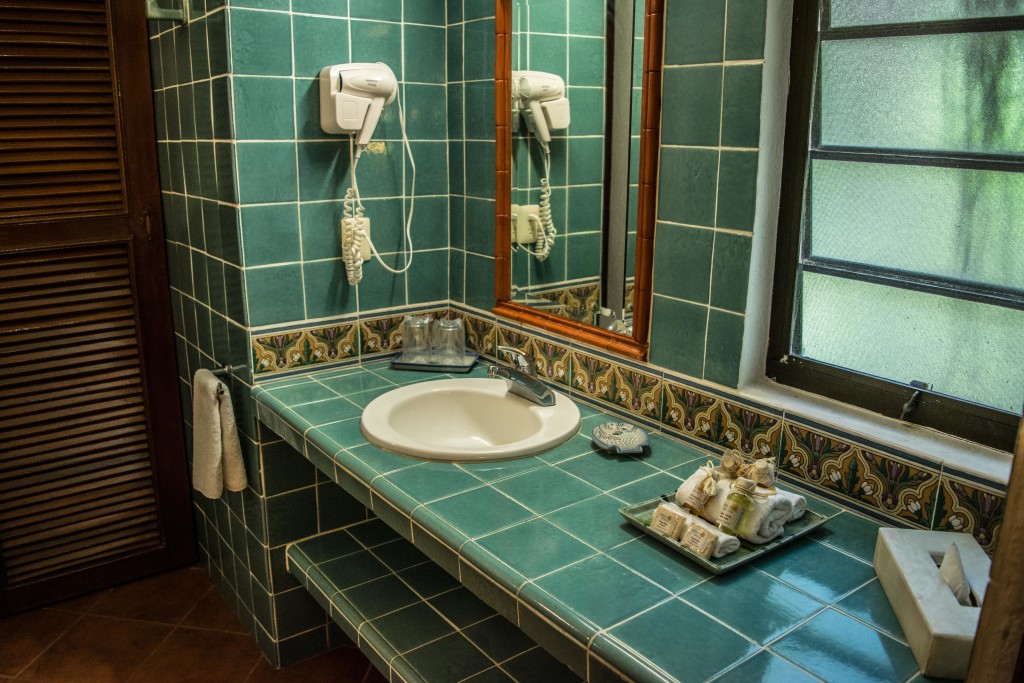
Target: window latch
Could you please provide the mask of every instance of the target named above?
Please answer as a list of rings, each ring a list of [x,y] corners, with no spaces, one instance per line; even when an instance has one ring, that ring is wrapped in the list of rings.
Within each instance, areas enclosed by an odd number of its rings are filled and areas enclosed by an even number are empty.
[[[900,417],[900,421],[905,421],[916,408],[920,401],[921,396],[924,391],[929,391],[933,388],[931,384],[918,380],[910,381],[910,387],[917,389],[903,405]]]

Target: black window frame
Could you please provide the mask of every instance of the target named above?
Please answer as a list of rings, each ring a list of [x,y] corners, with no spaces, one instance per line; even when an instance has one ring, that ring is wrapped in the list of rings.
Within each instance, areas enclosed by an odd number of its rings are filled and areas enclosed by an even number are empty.
[[[817,258],[805,263],[802,250],[803,216],[810,193],[805,193],[808,159],[835,159],[1024,172],[1024,156],[848,148],[821,148],[815,107],[820,95],[820,83],[816,81],[819,27],[823,38],[830,40],[993,31],[1024,30],[1024,17],[963,19],[903,24],[834,28],[829,25],[829,0],[795,0],[790,65],[790,88],[787,107],[777,245],[766,370],[767,377],[779,383],[947,433],[1002,450],[1011,451],[1020,415],[791,354],[800,310],[796,285],[801,264],[804,270],[900,287],[1004,306],[1024,308],[1020,295],[1009,289],[949,281],[860,264],[851,268],[851,264]]]

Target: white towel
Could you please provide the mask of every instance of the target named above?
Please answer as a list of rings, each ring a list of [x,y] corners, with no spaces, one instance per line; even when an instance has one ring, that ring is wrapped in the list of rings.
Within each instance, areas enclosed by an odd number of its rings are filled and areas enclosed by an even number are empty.
[[[806,512],[807,506],[806,498],[801,495],[778,489],[776,489],[776,493],[780,496],[790,499],[792,506],[792,511],[786,521],[787,522],[793,521],[800,518]]]
[[[784,524],[793,518],[795,497],[803,500],[804,497],[776,491],[776,495],[752,495],[753,504],[746,514],[737,531],[740,538],[755,544],[765,544],[781,535],[784,531]],[[717,494],[710,498],[701,513],[702,518],[714,524],[730,491],[732,480],[723,479],[717,482]],[[679,488],[676,494],[676,501],[685,501],[690,492],[691,484],[684,482]],[[766,489],[758,489],[758,494],[768,494]],[[803,503],[804,509],[806,505],[805,499]]]
[[[247,486],[247,480],[230,395],[226,386],[210,370],[200,369],[195,373],[193,381],[193,427],[194,431],[193,460],[193,487],[207,497],[213,499],[219,498],[226,486],[230,491],[241,491]]]

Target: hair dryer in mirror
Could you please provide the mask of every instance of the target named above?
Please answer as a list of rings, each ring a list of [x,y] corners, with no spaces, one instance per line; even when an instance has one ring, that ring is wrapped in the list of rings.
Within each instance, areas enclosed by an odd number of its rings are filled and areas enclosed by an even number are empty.
[[[385,63],[354,63],[325,66],[319,73],[321,127],[326,134],[354,134],[358,155],[370,141],[384,108],[395,100],[398,88],[397,80],[392,70]]]
[[[562,78],[554,74],[538,71],[516,71],[512,73],[513,93],[518,93],[522,113],[530,130],[546,150],[551,140],[551,131],[565,129],[570,125],[570,109],[568,99],[564,96],[565,86]]]

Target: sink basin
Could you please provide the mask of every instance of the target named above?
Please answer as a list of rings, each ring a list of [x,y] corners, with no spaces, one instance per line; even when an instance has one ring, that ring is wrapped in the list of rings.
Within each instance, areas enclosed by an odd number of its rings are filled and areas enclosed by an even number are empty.
[[[373,400],[363,411],[360,427],[369,442],[396,453],[432,460],[449,461],[486,461],[508,459],[536,454],[565,442],[579,432],[580,410],[569,398],[557,392],[555,406],[543,407],[507,392],[506,382],[501,379],[465,378],[432,381],[400,387]]]

